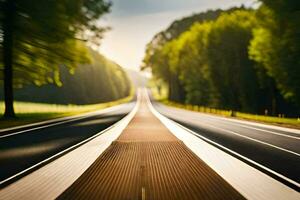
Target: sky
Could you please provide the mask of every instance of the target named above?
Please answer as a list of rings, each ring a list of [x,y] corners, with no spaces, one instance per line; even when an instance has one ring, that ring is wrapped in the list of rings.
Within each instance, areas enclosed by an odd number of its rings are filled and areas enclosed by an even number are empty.
[[[227,8],[235,6],[239,6],[243,4],[247,6],[251,6],[255,0],[111,0],[113,4],[110,13],[104,16],[101,20],[102,25],[110,26],[111,30],[105,33],[100,49],[101,54],[114,61],[123,67],[131,69],[138,70],[144,56],[146,44],[151,41],[151,40],[155,34],[167,28],[174,20],[210,9],[223,8]]]

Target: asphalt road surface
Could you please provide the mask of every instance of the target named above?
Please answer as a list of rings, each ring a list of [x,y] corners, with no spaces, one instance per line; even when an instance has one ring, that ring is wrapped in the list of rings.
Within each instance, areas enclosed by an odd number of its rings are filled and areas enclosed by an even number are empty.
[[[246,199],[190,150],[185,144],[173,135],[152,113],[147,103],[147,97],[145,92],[141,92],[140,105],[135,115],[129,124],[121,134],[75,182],[57,198],[58,200],[75,199],[138,199],[178,199],[182,200],[215,199]]]
[[[59,123],[55,125],[39,129],[39,128],[30,131],[22,130],[21,133],[18,129],[16,135],[13,131],[1,132],[0,137],[0,182],[24,170],[29,168],[42,161],[96,134],[109,127],[124,117],[133,109],[135,102],[119,105],[118,109],[117,109],[101,114],[90,116],[86,118],[75,120],[70,121],[72,122]]]
[[[204,137],[230,150],[222,149],[228,153],[295,189],[299,191],[300,173],[300,134],[296,131],[273,128],[271,126],[263,127],[258,124],[253,123],[249,124],[236,120],[231,120],[221,117],[169,107],[153,101],[154,108],[162,114],[193,131],[200,136]],[[92,136],[109,127],[121,119],[133,109],[135,102],[124,104],[116,110],[73,121],[61,123],[53,126],[27,131],[26,128],[19,133],[19,130],[0,132],[0,182],[15,175],[20,172],[31,167],[40,162]]]
[[[170,107],[157,102],[153,102],[154,108],[165,116],[195,132],[196,133],[233,151],[241,156],[237,156],[236,154],[232,155],[247,163],[293,188],[299,191],[300,173],[300,136],[299,132],[293,131],[281,130],[270,127],[264,127],[254,124],[243,123],[238,120],[229,120],[225,118],[176,108]],[[254,163],[249,161],[250,158]]]

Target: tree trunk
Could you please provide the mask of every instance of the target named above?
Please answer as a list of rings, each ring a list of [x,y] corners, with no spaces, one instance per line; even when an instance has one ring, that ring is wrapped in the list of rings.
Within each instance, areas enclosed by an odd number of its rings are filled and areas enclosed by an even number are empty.
[[[4,3],[4,10],[3,15],[4,13],[3,26],[3,50],[4,72],[4,92],[5,110],[4,117],[7,118],[14,118],[15,114],[13,104],[13,36],[14,26],[15,8],[15,4],[13,0],[6,0]]]

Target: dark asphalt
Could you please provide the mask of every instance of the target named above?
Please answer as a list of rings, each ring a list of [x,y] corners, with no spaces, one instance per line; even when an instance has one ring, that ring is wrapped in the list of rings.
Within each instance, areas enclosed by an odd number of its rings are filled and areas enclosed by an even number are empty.
[[[153,101],[153,105],[157,111],[202,136],[221,145],[274,171],[295,182],[300,183],[300,134],[292,131],[280,130],[270,127],[263,127],[253,124],[246,124],[239,121],[229,121],[224,118],[166,106]],[[98,133],[120,120],[133,109],[135,103],[129,103],[120,106],[117,110],[66,123],[53,126],[46,128],[22,133],[3,138],[0,138],[0,181],[2,181],[36,164]],[[298,190],[300,189],[291,184],[274,174],[248,162],[240,157],[233,155],[234,156],[282,182]],[[12,131],[0,134],[1,135],[14,133]]]
[[[2,181],[56,154],[90,137],[107,128],[121,119],[129,113],[133,109],[135,102],[120,105],[116,110],[78,120],[57,125],[42,129],[25,132],[7,137],[0,138],[0,181]],[[13,131],[8,131],[10,135]],[[2,136],[7,133],[1,133]]]
[[[266,128],[255,125],[246,124],[236,121],[229,121],[222,117],[214,116],[186,110],[170,107],[157,102],[152,102],[155,109],[165,116],[190,129],[200,135],[226,147],[280,174],[298,183],[300,182],[300,134],[287,131],[274,129],[271,127]],[[256,166],[255,167],[288,185],[294,188],[299,189],[292,184],[290,184],[278,177]]]

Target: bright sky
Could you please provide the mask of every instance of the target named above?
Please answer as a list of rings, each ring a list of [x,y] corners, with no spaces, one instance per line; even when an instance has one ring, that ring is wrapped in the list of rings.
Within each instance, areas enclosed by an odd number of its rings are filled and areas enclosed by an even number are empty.
[[[242,4],[248,6],[252,5],[254,0],[112,0],[113,5],[112,8],[112,12],[104,17],[103,23],[111,27],[113,29],[106,33],[101,45],[100,50],[102,54],[126,68],[135,69],[137,70],[141,64],[144,54],[146,45],[153,37],[157,33],[167,28],[175,19],[179,19],[183,17],[209,9],[224,8],[235,6],[239,6]]]

